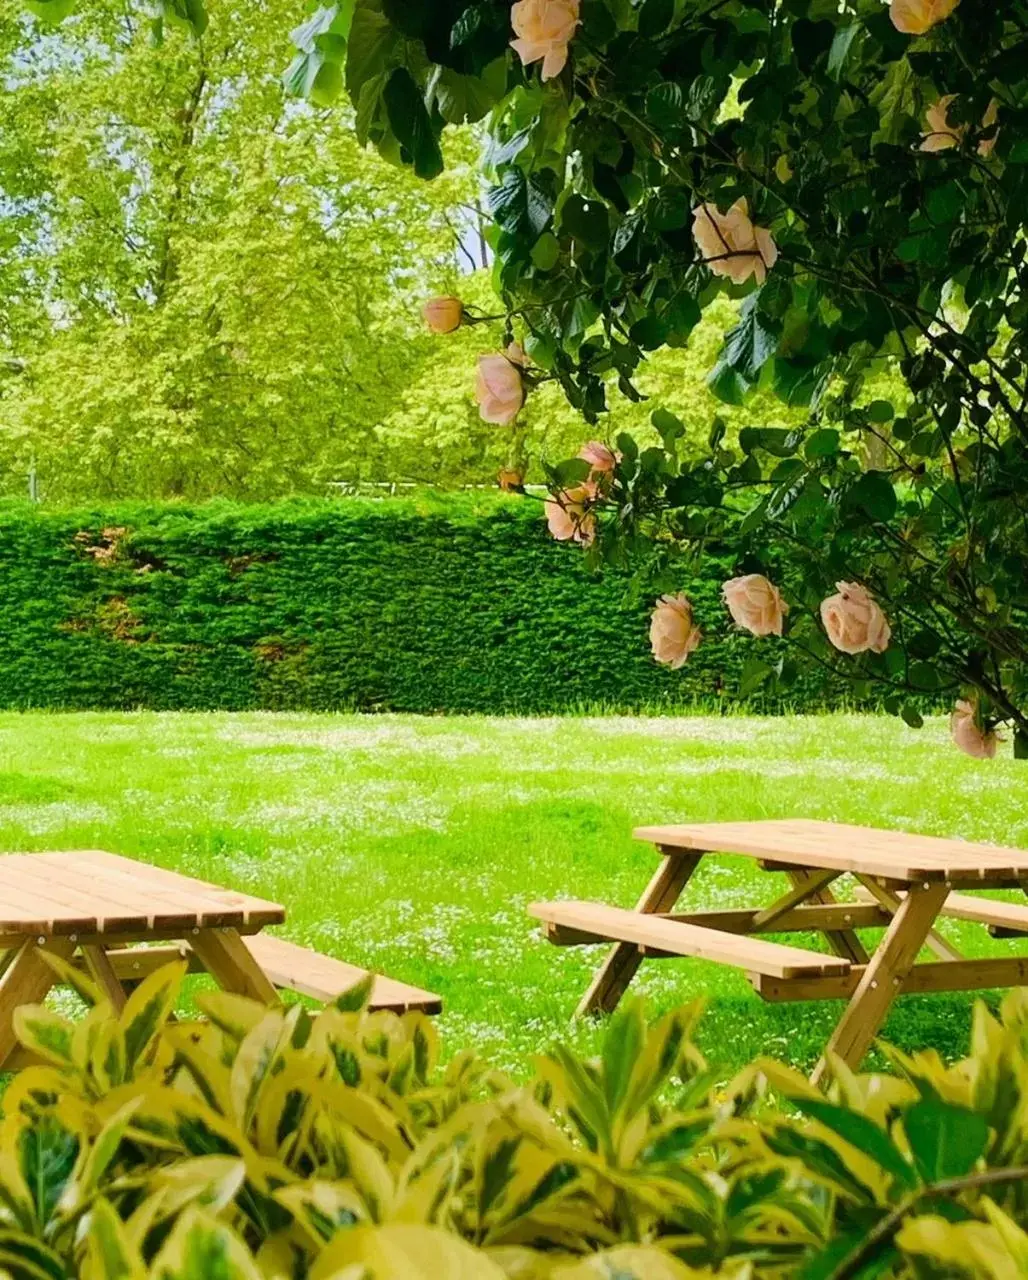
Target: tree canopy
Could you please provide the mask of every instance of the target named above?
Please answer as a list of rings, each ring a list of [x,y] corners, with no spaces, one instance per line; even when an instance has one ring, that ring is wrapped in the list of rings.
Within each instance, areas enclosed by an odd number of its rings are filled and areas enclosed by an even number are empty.
[[[889,707],[917,724],[917,695],[947,693],[957,702],[953,736],[971,754],[993,754],[998,724],[1014,724],[1016,753],[1028,755],[1028,454],[1028,303],[1023,212],[1028,205],[1028,4],[1013,0],[636,0],[347,0],[315,11],[294,36],[298,52],[285,77],[292,91],[324,106],[348,95],[358,138],[428,180],[447,172],[442,140],[447,128],[484,120],[494,283],[508,317],[501,347],[518,338],[532,365],[512,364],[530,403],[552,382],[590,422],[601,421],[616,393],[635,401],[640,367],[656,351],[685,348],[705,312],[727,296],[740,308],[710,371],[711,388],[727,406],[746,406],[768,390],[802,414],[798,424],[751,423],[735,435],[712,413],[706,457],[683,447],[684,424],[668,407],[652,415],[659,442],[643,448],[625,432],[597,468],[595,451],[552,468],[551,527],[604,558],[644,553],[666,567],[670,588],[683,560],[713,545],[733,547],[749,604],[764,602],[800,662],[828,663],[883,688]],[[655,650],[686,658],[697,626],[688,601],[671,594],[655,615]],[[765,663],[756,648],[748,682],[789,682],[796,662]],[[900,395],[873,395],[869,380],[893,361],[903,374]],[[164,0],[160,12],[203,27],[200,0]],[[755,616],[733,586],[733,616],[752,631]],[[63,17],[71,0],[31,0],[35,11]]]

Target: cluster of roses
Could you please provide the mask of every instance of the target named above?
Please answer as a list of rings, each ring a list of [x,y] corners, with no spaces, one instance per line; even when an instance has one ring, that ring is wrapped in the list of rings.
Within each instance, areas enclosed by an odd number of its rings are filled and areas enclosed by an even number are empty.
[[[838,582],[837,593],[821,602],[820,615],[829,641],[838,651],[850,655],[885,652],[891,638],[891,627],[879,604],[861,584]],[[778,588],[762,575],[750,574],[728,580],[723,587],[723,598],[734,623],[757,637],[782,636],[788,608]],[[695,620],[692,605],[685,593],[661,596],[652,613],[650,632],[651,649],[657,661],[677,671],[700,644],[703,635]],[[950,718],[951,735],[958,748],[976,759],[994,758],[999,740],[995,731],[982,726],[976,705],[960,699]]]
[[[693,238],[709,271],[741,285],[752,277],[761,286],[778,259],[778,250],[770,231],[752,223],[747,199],[741,196],[724,214],[712,203],[702,203],[693,210]],[[559,76],[567,63],[570,43],[580,23],[580,0],[520,0],[512,5],[513,47],[524,65],[540,62],[543,81]],[[588,546],[596,539],[596,510],[612,480],[620,457],[600,441],[589,441],[577,455],[590,465],[588,477],[580,484],[550,497],[545,504],[548,528],[555,539]],[[830,643],[842,653],[884,652],[891,639],[891,627],[879,605],[862,584],[839,582],[836,594],[823,601],[819,611]],[[521,411],[531,379],[527,355],[519,343],[511,342],[503,352],[479,356],[475,396],[485,422],[511,426]],[[728,581],[722,591],[733,621],[755,636],[782,635],[788,607],[777,588],[763,575],[749,574]],[[678,670],[703,638],[686,594],[662,596],[654,610],[649,633],[655,660]],[[979,760],[994,757],[999,739],[994,730],[984,725],[976,705],[961,699],[951,715],[951,732],[957,746]],[[921,36],[951,15],[961,0],[891,0],[890,15],[898,31]],[[950,125],[947,115],[955,95],[945,95],[927,110],[921,151],[938,152],[962,145],[969,131],[966,125]],[[446,334],[473,320],[459,298],[447,296],[433,299],[424,308],[424,319],[433,333]],[[992,102],[980,124],[986,135],[977,146],[978,155],[989,157],[996,144],[997,104]],[[507,468],[499,476],[501,488],[521,488],[522,476]],[[784,182],[792,175],[785,157],[776,171]]]

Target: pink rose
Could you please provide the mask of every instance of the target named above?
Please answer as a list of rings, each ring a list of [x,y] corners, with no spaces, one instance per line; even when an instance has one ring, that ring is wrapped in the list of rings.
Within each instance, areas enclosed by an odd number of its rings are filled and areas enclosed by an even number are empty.
[[[737,624],[756,636],[782,635],[784,618],[788,611],[788,605],[783,601],[779,591],[766,577],[755,573],[731,579],[723,585],[723,597],[733,619]]]
[[[511,16],[512,25],[517,38],[510,43],[525,66],[537,61],[542,60],[542,80],[546,81],[559,75],[567,64],[569,46],[580,20],[580,0],[519,0],[512,5]]]
[[[891,638],[891,628],[879,605],[861,584],[838,582],[837,586],[838,594],[823,601],[821,605],[821,617],[830,641],[834,647],[842,652],[853,655],[867,651],[884,652]]]
[[[595,499],[595,488],[587,483],[576,488],[564,491],[559,495],[552,496],[544,503],[549,532],[558,541],[572,541],[584,546],[590,545],[594,541],[596,530],[596,519],[592,506]]]
[[[890,15],[894,26],[903,33],[914,35],[922,35],[947,18],[958,5],[959,0],[891,0]]]
[[[498,425],[509,425],[514,422],[524,403],[524,388],[520,372],[506,355],[493,354],[479,357],[476,387],[476,399],[480,407],[481,416],[484,421]]]
[[[513,341],[506,347],[504,353],[505,357],[512,363],[522,368],[528,368],[531,362],[521,343]]]
[[[600,441],[589,441],[580,451],[577,457],[589,463],[591,470],[590,479],[595,482],[606,476],[612,474],[619,460],[619,456]]]
[[[945,95],[926,110],[925,119],[928,130],[922,134],[921,151],[934,153],[960,146],[967,133],[967,125],[951,125],[948,120],[948,110],[957,95]],[[981,121],[981,129],[988,130],[996,123],[998,116],[998,102],[992,99]],[[977,147],[978,154],[986,159],[992,155],[999,134],[994,133],[991,137],[981,140]]]
[[[441,296],[429,300],[423,307],[422,315],[429,329],[436,334],[449,334],[461,326],[465,307],[460,299],[452,296]]]
[[[975,759],[991,759],[995,757],[999,739],[994,730],[985,731],[979,724],[977,709],[970,701],[959,700],[951,715],[950,725],[953,742],[964,752]]]
[[[937,152],[959,146],[966,133],[966,126],[950,126],[947,116],[949,106],[955,99],[956,95],[944,95],[925,112],[925,120],[928,130],[922,134],[922,141],[919,149],[923,152]]]
[[[749,216],[747,199],[741,196],[724,215],[711,203],[702,204],[693,210],[693,235],[704,261],[714,275],[729,277],[736,284],[744,283],[752,275],[761,286],[778,258],[777,247],[769,231],[754,226]]]
[[[685,595],[681,593],[677,595],[664,595],[657,602],[651,618],[650,637],[652,652],[656,661],[676,670],[682,667],[701,641],[701,632],[694,622],[691,603]]]

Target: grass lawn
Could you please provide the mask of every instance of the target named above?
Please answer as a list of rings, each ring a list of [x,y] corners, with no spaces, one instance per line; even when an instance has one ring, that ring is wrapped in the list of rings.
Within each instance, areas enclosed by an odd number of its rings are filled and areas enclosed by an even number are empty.
[[[1028,847],[1028,767],[1008,759],[980,765],[950,747],[941,720],[916,733],[887,718],[480,719],[275,715],[166,715],[148,714],[0,715],[0,849],[7,851],[99,847],[278,899],[289,907],[288,934],[309,945],[439,991],[447,1002],[442,1024],[451,1050],[471,1042],[510,1067],[559,1036],[588,1044],[596,1030],[569,1024],[570,1014],[601,954],[597,949],[555,949],[541,941],[523,909],[533,899],[570,895],[632,905],[654,868],[653,852],[629,836],[636,823],[804,816],[872,824]],[[700,1047],[727,1072],[762,1051],[808,1066],[814,1061],[841,1007],[833,1003],[765,1005],[740,974],[700,961],[650,961],[634,984],[658,1010],[702,994],[710,1001]],[[886,1027],[887,1036],[904,1047],[934,1046],[948,1058],[966,1049],[972,997],[959,995],[901,1000]],[[688,901],[710,908],[769,902],[785,879],[761,872],[745,859],[710,859],[689,888]],[[950,922],[943,931],[969,954],[1003,954],[1024,944],[993,941],[975,926]]]

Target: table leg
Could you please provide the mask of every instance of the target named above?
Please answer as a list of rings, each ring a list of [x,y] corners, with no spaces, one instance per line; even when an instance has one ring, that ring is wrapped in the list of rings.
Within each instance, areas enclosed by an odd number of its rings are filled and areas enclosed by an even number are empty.
[[[873,877],[861,875],[857,878],[866,891],[891,914],[895,915],[901,900],[900,896],[878,883]],[[960,961],[965,957],[933,928],[929,932],[925,942],[928,947],[941,961]]]
[[[577,1008],[575,1017],[613,1012],[639,967],[642,958],[636,945],[628,943],[619,943],[614,945]],[[648,914],[671,912],[704,854],[682,851],[664,852],[664,860],[638,903],[636,911]]]
[[[46,950],[67,960],[73,953],[76,945],[64,937],[50,937],[41,946],[35,938],[26,940],[18,950],[0,982],[0,1070],[19,1046],[14,1030],[14,1013],[19,1006],[40,1003],[58,980],[58,975],[43,957]]]
[[[269,1005],[280,1004],[278,992],[252,955],[237,931],[231,928],[201,929],[189,939],[190,946],[204,966],[224,990],[245,996]]]
[[[127,1001],[127,994],[116,974],[108,953],[98,944],[87,944],[82,947],[83,957],[90,975],[110,1002],[115,1012],[120,1014]]]
[[[835,954],[856,964],[867,965],[869,958],[867,952],[854,930],[825,930],[825,936],[829,945]],[[811,893],[809,901],[822,905],[836,903],[837,899],[831,890],[826,887]],[[807,871],[792,871],[788,873],[791,884],[798,887],[812,880],[817,873]]]
[[[914,885],[900,903],[851,1000],[838,1024],[812,1077],[814,1084],[820,1084],[831,1074],[829,1055],[836,1055],[854,1070],[858,1068],[882,1024],[895,997],[912,967],[950,891],[945,883]]]

